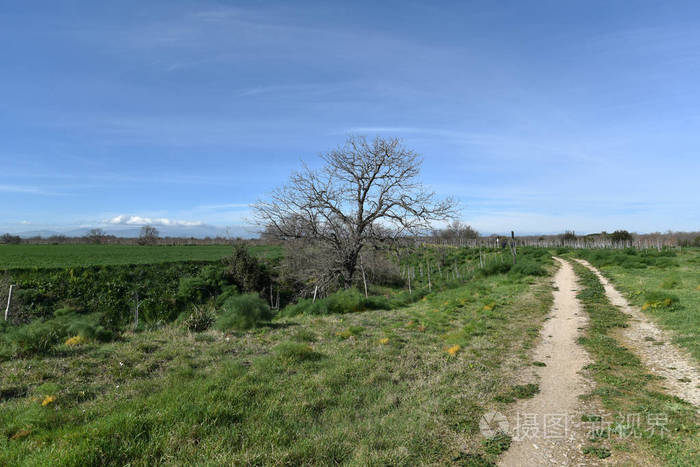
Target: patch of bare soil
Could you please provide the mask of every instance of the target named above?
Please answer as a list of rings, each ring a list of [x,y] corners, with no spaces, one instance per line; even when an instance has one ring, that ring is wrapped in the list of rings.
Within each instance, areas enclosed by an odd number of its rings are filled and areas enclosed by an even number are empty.
[[[567,262],[555,257],[560,266],[554,277],[554,300],[551,313],[541,332],[541,340],[534,352],[533,359],[546,364],[535,371],[539,381],[540,392],[531,399],[522,400],[515,405],[513,413],[508,416],[509,432],[513,438],[511,446],[500,458],[500,466],[596,465],[609,463],[583,454],[582,447],[586,442],[589,429],[582,421],[582,416],[591,411],[590,402],[585,403],[578,397],[591,391],[591,382],[581,374],[584,366],[591,362],[586,350],[576,342],[587,322],[587,318],[576,296],[578,288],[573,267]]]
[[[611,303],[630,316],[629,327],[623,329],[620,334],[624,344],[637,355],[653,374],[664,378],[663,387],[668,393],[700,407],[700,370],[691,356],[671,343],[671,337],[654,323],[638,308],[630,305],[620,292],[598,270],[585,260],[577,259],[577,261],[596,274],[603,285],[607,296]]]

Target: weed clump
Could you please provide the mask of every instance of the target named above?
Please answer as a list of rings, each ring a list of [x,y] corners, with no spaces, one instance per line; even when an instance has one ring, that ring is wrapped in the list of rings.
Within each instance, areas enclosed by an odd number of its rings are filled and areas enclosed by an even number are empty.
[[[232,330],[246,330],[257,327],[264,322],[269,321],[273,315],[267,303],[256,294],[246,294],[230,297],[223,305],[222,310],[215,323],[216,329],[224,332]]]
[[[497,433],[496,435],[490,438],[486,439],[482,442],[484,449],[486,453],[494,455],[498,455],[507,450],[508,450],[511,444],[511,437],[504,433]]]
[[[113,333],[100,324],[101,316],[97,314],[81,314],[70,308],[62,308],[54,312],[53,318],[44,320],[38,319],[24,325],[7,327],[0,344],[4,341],[3,347],[12,355],[23,357],[50,354],[57,344],[64,343],[69,346],[76,346],[91,340],[105,342],[113,339]]]
[[[680,307],[680,301],[677,296],[666,292],[654,291],[645,292],[645,301],[642,306],[642,310],[649,310],[674,311]]]
[[[583,453],[587,455],[593,455],[601,459],[603,459],[611,456],[610,450],[604,447],[587,446],[583,448]]]
[[[193,310],[182,323],[190,332],[201,332],[210,328],[215,323],[215,315],[211,307],[205,306],[197,306],[195,305]]]
[[[274,347],[274,355],[281,361],[286,364],[290,364],[299,363],[307,361],[314,361],[319,359],[321,355],[313,350],[312,346],[307,344],[295,342],[286,342]]]

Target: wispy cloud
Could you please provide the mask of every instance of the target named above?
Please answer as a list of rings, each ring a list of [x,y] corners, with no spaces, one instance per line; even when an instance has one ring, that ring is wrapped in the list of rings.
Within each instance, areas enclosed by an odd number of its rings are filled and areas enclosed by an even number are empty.
[[[170,226],[188,226],[186,227],[201,226],[205,224],[200,221],[196,221],[178,220],[166,218],[154,218],[131,215],[119,215],[107,220],[106,223],[112,225],[147,225]]]
[[[4,185],[0,184],[0,192],[4,192],[26,194],[42,195],[51,196],[60,196],[64,194],[60,193],[33,186],[15,185]]]

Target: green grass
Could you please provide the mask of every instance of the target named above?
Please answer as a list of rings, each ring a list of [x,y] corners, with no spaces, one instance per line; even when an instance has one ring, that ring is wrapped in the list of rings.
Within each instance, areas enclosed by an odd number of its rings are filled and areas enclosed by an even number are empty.
[[[692,405],[662,392],[659,379],[651,375],[636,356],[626,348],[621,346],[615,336],[626,325],[629,317],[609,302],[602,286],[595,275],[577,262],[574,266],[582,289],[578,295],[590,319],[587,331],[581,342],[590,354],[594,362],[587,367],[597,385],[590,397],[598,397],[609,416],[610,430],[603,430],[591,439],[591,444],[585,448],[585,452],[593,456],[604,457],[608,455],[608,449],[626,455],[632,453],[647,463],[651,462],[657,465],[700,465],[700,433],[698,416]],[[650,418],[659,415],[668,419],[664,425],[666,432],[656,428],[653,433],[649,431]],[[605,441],[611,446],[600,446]]]
[[[188,261],[215,261],[232,254],[232,247],[228,245],[162,246],[112,245],[72,244],[46,245],[23,245],[0,245],[0,270],[34,268],[64,268],[84,266],[122,265],[137,264],[149,264]],[[279,257],[282,253],[282,246],[250,246],[251,251],[258,257]]]
[[[303,315],[276,320],[269,326],[244,333],[224,334],[214,329],[194,335],[172,324],[149,332],[126,334],[121,341],[61,348],[51,357],[8,360],[0,364],[0,465],[53,465],[256,464],[446,465],[489,465],[509,443],[507,437],[485,442],[478,429],[479,417],[488,410],[502,410],[505,406],[493,400],[502,388],[516,385],[514,370],[530,364],[529,351],[552,301],[548,279],[497,275],[474,280],[460,287],[433,294],[402,309],[322,316]]]
[[[592,264],[600,269],[628,299],[632,303],[641,308],[663,327],[673,332],[673,343],[685,348],[700,362],[700,248],[684,248],[670,257],[663,256],[654,259],[654,251],[649,253],[651,259],[657,260],[646,266],[638,264],[639,260],[648,258],[642,254],[622,254],[618,251],[599,251],[592,257],[584,255]]]

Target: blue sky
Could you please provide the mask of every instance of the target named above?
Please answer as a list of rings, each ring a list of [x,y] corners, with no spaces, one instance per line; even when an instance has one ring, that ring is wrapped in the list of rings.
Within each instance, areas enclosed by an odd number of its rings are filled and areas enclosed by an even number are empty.
[[[0,2],[0,232],[146,223],[233,225],[244,223],[251,203],[285,181],[302,159],[315,165],[318,154],[341,143],[349,133],[396,136],[424,156],[423,181],[438,193],[460,199],[463,219],[482,231],[556,232],[568,229],[585,232],[623,228],[638,231],[700,230],[700,5],[696,2],[559,1],[477,2],[216,2],[212,1],[76,2]]]

